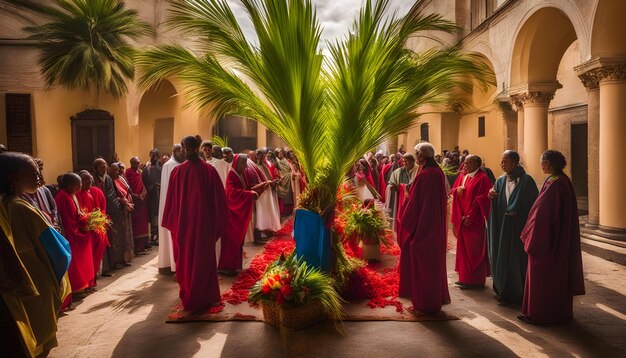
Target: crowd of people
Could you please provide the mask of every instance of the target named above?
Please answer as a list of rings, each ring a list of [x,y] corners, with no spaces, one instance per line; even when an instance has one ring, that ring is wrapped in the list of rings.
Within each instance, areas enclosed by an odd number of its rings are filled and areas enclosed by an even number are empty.
[[[395,197],[396,231],[401,249],[400,268],[400,295],[410,297],[415,311],[422,314],[433,314],[439,312],[442,305],[450,303],[446,272],[446,242],[448,226],[446,218],[449,212],[453,232],[457,239],[455,268],[460,278],[455,284],[464,290],[484,287],[487,275],[492,277],[495,296],[500,305],[521,305],[522,314],[517,318],[530,323],[549,324],[565,322],[573,318],[573,296],[585,294],[583,274],[577,202],[571,181],[563,170],[566,165],[565,157],[559,151],[549,150],[543,153],[540,159],[542,170],[548,176],[539,192],[533,178],[524,171],[517,152],[508,149],[502,155],[501,168],[506,173],[493,182],[485,168],[480,157],[466,153],[451,189],[447,188],[442,164],[436,163],[434,146],[428,143],[420,143],[415,148],[418,169],[411,175],[412,165],[406,170],[396,169],[401,180],[399,192]],[[447,209],[450,200],[451,210]]]
[[[121,162],[95,158],[91,172],[84,170],[59,176],[55,185],[46,185],[43,179],[43,161],[15,151],[0,153],[1,236],[0,318],[5,337],[15,337],[0,353],[25,353],[34,357],[56,346],[55,332],[58,314],[96,289],[98,276],[111,276],[113,270],[130,266],[134,256],[145,254],[152,246],[158,246],[158,269],[161,274],[175,274],[180,287],[179,295],[185,310],[198,311],[220,304],[218,274],[235,275],[242,269],[244,242],[267,243],[281,227],[281,217],[291,216],[307,181],[295,154],[287,148],[262,148],[238,154],[195,136],[188,136],[172,147],[171,155],[162,156],[157,149],[150,150],[150,161],[144,164],[138,157],[130,158],[128,169]],[[437,156],[432,145],[425,142],[415,146],[415,155],[402,151],[389,155],[368,153],[356,162],[349,176],[359,199],[378,201],[385,208],[401,249],[399,295],[412,298],[413,310],[421,314],[434,314],[450,301],[446,271],[446,251],[449,222],[457,241],[455,269],[460,274],[456,285],[465,290],[484,287],[487,276],[493,276],[493,288],[501,305],[522,304],[520,319],[534,323],[554,323],[572,319],[572,296],[584,293],[576,198],[569,178],[564,173],[565,159],[561,153],[547,150],[540,159],[542,167],[549,176],[539,193],[535,181],[521,167],[519,154],[510,150],[503,152],[501,166],[505,174],[496,180],[479,156],[456,150]],[[86,229],[84,218],[98,210],[111,220],[105,231]]]

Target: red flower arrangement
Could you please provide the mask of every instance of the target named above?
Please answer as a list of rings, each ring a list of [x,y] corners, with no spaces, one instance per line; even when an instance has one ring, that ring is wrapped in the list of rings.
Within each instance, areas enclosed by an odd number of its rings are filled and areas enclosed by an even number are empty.
[[[83,213],[87,213],[79,216],[80,226],[84,232],[93,231],[100,234],[105,234],[107,229],[111,223],[109,217],[98,208],[97,208],[89,212],[85,209],[83,209]]]

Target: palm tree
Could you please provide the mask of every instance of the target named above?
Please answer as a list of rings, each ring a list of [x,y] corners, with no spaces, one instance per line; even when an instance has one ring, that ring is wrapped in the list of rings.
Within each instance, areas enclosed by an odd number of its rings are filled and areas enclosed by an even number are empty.
[[[328,45],[330,56],[323,57],[320,47],[321,29],[311,0],[240,0],[251,20],[257,38],[253,42],[247,39],[226,0],[173,0],[168,24],[198,42],[198,53],[176,44],[162,45],[141,54],[137,63],[141,73],[139,85],[147,88],[169,77],[175,77],[185,85],[184,93],[190,103],[201,109],[209,109],[217,118],[230,112],[253,118],[281,137],[294,151],[311,183],[302,197],[302,207],[325,214],[331,213],[335,204],[337,190],[353,163],[364,153],[389,138],[407,130],[421,114],[417,110],[424,105],[444,105],[450,102],[450,93],[454,90],[470,91],[474,78],[486,87],[491,81],[488,68],[474,55],[460,53],[457,47],[440,47],[417,53],[405,47],[408,38],[424,35],[426,31],[456,32],[456,26],[437,15],[386,16],[390,0],[367,0],[349,35]],[[464,103],[464,97],[459,97],[456,102]]]
[[[8,0],[13,4],[27,8],[40,14],[49,21],[41,25],[24,28],[32,35],[28,38],[34,41],[34,46],[40,50],[38,62],[43,76],[48,87],[58,84],[69,89],[95,89],[96,93],[105,92],[117,97],[125,95],[127,91],[126,81],[133,79],[135,70],[134,59],[136,52],[129,41],[150,33],[152,29],[150,25],[140,20],[135,10],[127,9],[123,1],[117,0],[55,0],[52,6],[43,5],[27,0]]]

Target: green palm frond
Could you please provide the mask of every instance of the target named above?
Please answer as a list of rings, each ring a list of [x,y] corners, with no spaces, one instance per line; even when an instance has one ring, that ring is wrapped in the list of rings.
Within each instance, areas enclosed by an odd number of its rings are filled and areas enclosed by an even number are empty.
[[[211,142],[215,145],[217,145],[223,148],[226,147],[228,147],[228,139],[225,135],[225,137],[221,137],[217,135],[215,135],[211,138]]]
[[[71,89],[94,89],[119,97],[127,93],[126,81],[134,79],[134,58],[137,53],[129,42],[152,32],[151,26],[139,19],[137,11],[126,8],[125,3],[119,0],[55,0],[52,6],[38,4],[28,0],[8,0],[13,4],[27,8],[40,14],[48,21],[44,24],[24,28],[32,35],[28,38],[35,41],[34,46],[40,50],[39,61],[41,71],[47,86],[58,84]]]
[[[493,82],[489,68],[474,55],[461,53],[458,47],[440,47],[416,53],[405,46],[410,38],[429,37],[432,31],[454,32],[457,26],[437,15],[419,15],[400,18],[388,15],[389,0],[367,0],[349,35],[328,45],[329,55],[325,59],[320,50],[321,29],[311,0],[240,0],[252,23],[256,38],[253,42],[245,37],[242,30],[226,0],[171,0],[171,15],[167,23],[198,43],[197,54],[176,45],[163,45],[141,54],[138,63],[141,74],[140,85],[147,87],[169,77],[175,77],[185,85],[185,94],[191,104],[203,109],[209,109],[217,116],[232,113],[253,118],[281,137],[296,154],[310,183],[301,199],[307,209],[329,214],[336,203],[337,190],[353,163],[370,148],[374,148],[389,138],[407,130],[419,116],[419,108],[425,105],[467,104],[467,96],[456,97],[459,92],[470,91],[474,79],[485,86]]]

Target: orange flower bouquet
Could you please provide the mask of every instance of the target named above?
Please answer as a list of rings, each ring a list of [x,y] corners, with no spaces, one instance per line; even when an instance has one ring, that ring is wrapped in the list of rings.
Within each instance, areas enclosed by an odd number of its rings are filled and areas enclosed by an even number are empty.
[[[111,223],[111,221],[107,215],[100,210],[101,209],[96,208],[90,212],[84,211],[88,213],[81,217],[81,221],[84,231],[93,231],[100,234],[104,234]]]
[[[317,268],[311,267],[303,260],[296,257],[295,252],[286,257],[282,256],[273,263],[269,265],[265,273],[250,291],[248,300],[253,303],[260,304],[266,306],[276,307],[281,310],[283,321],[285,316],[283,311],[303,307],[310,307],[318,304],[323,310],[326,316],[334,320],[340,320],[343,313],[340,297],[336,291],[331,278]]]

